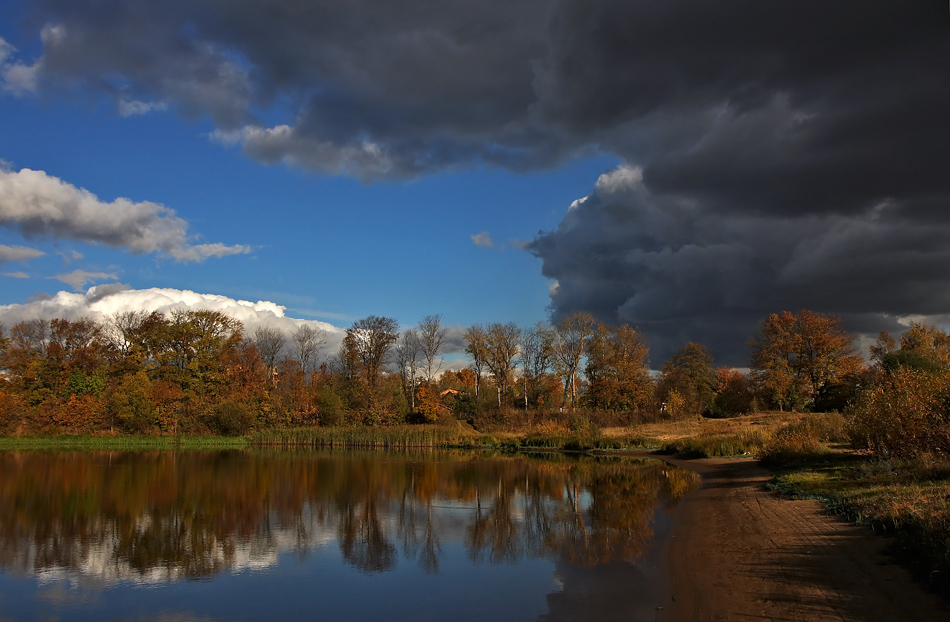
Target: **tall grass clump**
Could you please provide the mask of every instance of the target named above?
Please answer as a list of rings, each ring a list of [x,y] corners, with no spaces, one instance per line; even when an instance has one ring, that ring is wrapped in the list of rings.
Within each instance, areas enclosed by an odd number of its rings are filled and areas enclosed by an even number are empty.
[[[695,436],[672,440],[665,443],[660,452],[684,458],[696,458],[727,457],[751,455],[758,455],[762,449],[767,437],[761,430],[745,430],[736,433],[728,434],[704,433]]]
[[[384,449],[433,448],[442,447],[471,447],[484,444],[485,438],[465,429],[431,425],[407,425],[386,427],[308,427],[264,430],[249,436],[250,444],[258,446],[343,448]]]
[[[568,422],[546,421],[539,424],[521,439],[521,448],[528,450],[562,450],[571,451],[616,450],[651,447],[656,444],[640,435],[631,434],[604,436],[598,426],[580,417],[571,417]]]
[[[838,412],[812,415],[786,425],[775,432],[764,444],[760,457],[765,464],[775,466],[797,463],[813,460],[829,452],[828,444],[844,443],[849,440],[846,421]]]

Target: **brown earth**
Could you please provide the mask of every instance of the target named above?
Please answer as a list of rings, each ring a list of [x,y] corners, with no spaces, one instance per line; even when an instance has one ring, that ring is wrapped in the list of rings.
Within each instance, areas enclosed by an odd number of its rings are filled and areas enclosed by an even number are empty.
[[[906,570],[894,563],[884,552],[888,539],[824,511],[817,500],[784,500],[764,489],[772,474],[750,459],[680,460],[662,457],[670,463],[697,471],[704,478],[701,488],[686,496],[677,510],[676,523],[666,547],[668,600],[655,611],[657,620],[783,620],[806,621],[847,620],[908,622],[950,620],[947,605],[915,583]]]

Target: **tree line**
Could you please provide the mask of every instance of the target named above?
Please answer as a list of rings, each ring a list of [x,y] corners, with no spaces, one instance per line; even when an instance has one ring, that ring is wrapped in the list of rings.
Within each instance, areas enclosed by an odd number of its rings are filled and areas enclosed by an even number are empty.
[[[552,419],[581,415],[603,425],[625,425],[662,418],[727,417],[763,409],[828,411],[869,404],[870,394],[898,378],[928,374],[932,385],[950,369],[950,336],[933,327],[915,324],[898,340],[885,333],[871,349],[869,365],[856,351],[854,341],[835,316],[806,311],[770,314],[750,341],[749,373],[716,365],[704,345],[689,342],[652,373],[646,339],[634,326],[609,326],[586,313],[575,313],[557,322],[520,327],[513,323],[477,324],[464,329],[464,349],[471,363],[462,370],[442,370],[442,356],[448,332],[441,315],[427,315],[414,327],[401,331],[396,319],[372,315],[352,323],[335,352],[327,352],[327,335],[305,324],[289,334],[265,326],[248,333],[238,321],[218,311],[180,310],[169,313],[123,312],[101,321],[85,318],[24,321],[0,333],[0,431],[7,434],[63,432],[190,433],[240,434],[268,427],[320,425],[368,425],[465,420],[480,428],[530,426]]]

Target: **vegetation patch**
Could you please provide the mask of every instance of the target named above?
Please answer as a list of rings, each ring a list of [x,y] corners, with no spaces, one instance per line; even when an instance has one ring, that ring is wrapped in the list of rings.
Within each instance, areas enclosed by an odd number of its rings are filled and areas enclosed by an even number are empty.
[[[786,496],[798,498],[818,498],[832,511],[846,516],[852,521],[869,526],[879,533],[895,536],[893,552],[929,586],[946,594],[950,584],[950,462],[927,457],[897,461],[867,461],[861,457],[838,456],[823,466],[794,470],[779,475],[770,485],[771,489]]]
[[[786,466],[791,464],[808,463],[832,451],[831,447],[840,446],[849,440],[847,424],[845,418],[836,412],[809,416],[781,427],[765,441],[759,454],[762,461],[766,466]]]
[[[136,436],[57,435],[53,436],[22,436],[16,437],[0,436],[0,451],[15,450],[143,450],[166,449],[170,450],[185,449],[241,449],[249,447],[247,439],[243,437],[201,436],[156,436],[146,435]]]
[[[747,456],[759,454],[765,441],[765,434],[758,430],[749,430],[731,434],[710,434],[706,433],[691,437],[680,438],[666,442],[661,449],[662,453],[688,459],[719,457]]]
[[[459,426],[451,427],[432,425],[406,425],[402,426],[360,427],[302,427],[264,430],[251,435],[248,439],[252,445],[265,446],[352,448],[391,449],[404,448],[470,447],[498,445],[498,440],[493,437],[478,434],[471,430]]]

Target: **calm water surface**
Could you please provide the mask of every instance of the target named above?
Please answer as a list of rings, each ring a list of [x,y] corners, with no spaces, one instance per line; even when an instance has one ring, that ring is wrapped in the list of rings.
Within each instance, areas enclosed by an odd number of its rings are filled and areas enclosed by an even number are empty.
[[[229,451],[218,452],[0,452],[0,620],[99,620],[176,621],[305,619],[316,620],[486,620],[653,619],[658,600],[659,546],[667,535],[676,502],[700,483],[697,475],[654,460],[573,458],[488,457],[475,453],[383,453]]]

